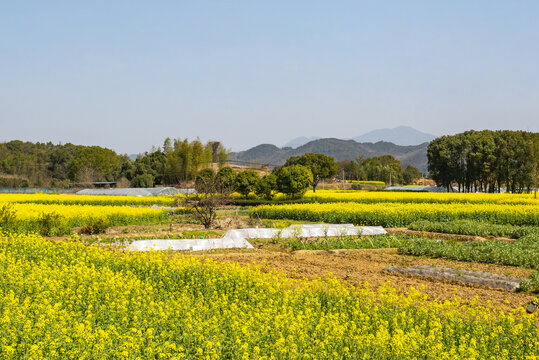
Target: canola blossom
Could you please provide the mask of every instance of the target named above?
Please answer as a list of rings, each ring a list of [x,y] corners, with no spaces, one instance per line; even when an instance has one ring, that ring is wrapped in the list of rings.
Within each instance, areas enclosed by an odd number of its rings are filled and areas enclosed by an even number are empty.
[[[421,203],[391,202],[369,203],[341,202],[339,203],[318,203],[259,206],[250,210],[251,216],[274,219],[286,219],[333,223],[350,223],[362,225],[391,227],[406,226],[417,220],[442,221],[449,221],[463,219],[488,222],[497,224],[526,225],[539,226],[539,206],[530,205],[486,204],[472,204]]]
[[[71,205],[56,205],[34,204],[16,204],[12,206],[16,213],[17,219],[22,220],[27,220],[36,218],[45,213],[56,213],[68,220],[90,218],[122,217],[129,218],[146,217],[164,213],[163,209],[156,209],[148,207],[114,206]]]
[[[162,209],[157,209],[149,207],[115,206],[69,205],[39,204],[31,203],[11,203],[8,210],[14,212],[14,218],[8,221],[4,220],[0,217],[0,229],[8,230],[14,232],[37,232],[46,235],[60,235],[69,234],[73,227],[83,226],[96,221],[104,221],[110,225],[124,225],[148,223],[163,220],[167,218],[167,211]],[[0,204],[0,216],[5,205]]]
[[[34,236],[0,234],[0,359],[11,359],[318,359],[539,359],[538,314],[527,315],[522,307],[508,313],[474,303],[465,306],[459,298],[443,302],[430,301],[413,287],[407,294],[398,294],[389,284],[372,291],[367,286],[354,288],[329,277],[315,281],[293,280],[280,273],[200,258],[166,253],[127,253],[73,243],[54,243]]]
[[[129,196],[91,195],[59,194],[49,194],[38,193],[34,194],[0,194],[0,204],[8,202],[13,203],[27,203],[69,205],[109,205],[113,206],[130,205],[151,205],[172,206],[176,200],[182,197],[181,195],[171,196],[149,196],[145,197]]]
[[[438,193],[416,192],[377,192],[346,190],[318,190],[315,192],[309,191],[305,194],[305,198],[322,203],[323,202],[346,202],[369,203],[390,202],[413,203],[435,203],[446,204],[451,203],[474,204],[496,204],[519,205],[532,205],[539,206],[539,200],[534,198],[534,194],[517,194],[503,193],[499,194],[487,193]]]

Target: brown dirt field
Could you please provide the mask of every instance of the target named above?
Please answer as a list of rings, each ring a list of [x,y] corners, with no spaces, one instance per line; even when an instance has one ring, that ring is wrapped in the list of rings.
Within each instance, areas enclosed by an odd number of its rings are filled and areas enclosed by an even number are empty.
[[[207,252],[203,255],[218,261],[239,263],[246,265],[254,263],[270,269],[275,269],[285,272],[288,276],[299,279],[303,278],[314,279],[331,273],[338,279],[345,281],[353,285],[360,286],[367,282],[370,286],[375,288],[388,281],[395,287],[401,291],[405,291],[411,286],[427,294],[431,300],[444,300],[453,298],[455,295],[467,300],[477,297],[480,303],[486,304],[488,300],[496,307],[507,310],[522,306],[532,300],[534,296],[528,293],[515,293],[478,286],[421,277],[398,274],[391,274],[383,272],[384,268],[391,265],[401,266],[422,265],[430,265],[491,272],[501,274],[525,277],[529,276],[533,271],[520,268],[485,264],[469,263],[399,255],[395,249],[381,249],[377,250],[367,249],[365,250],[335,250],[331,251],[317,250],[303,250],[290,253],[261,250],[250,250],[230,251],[219,253]]]

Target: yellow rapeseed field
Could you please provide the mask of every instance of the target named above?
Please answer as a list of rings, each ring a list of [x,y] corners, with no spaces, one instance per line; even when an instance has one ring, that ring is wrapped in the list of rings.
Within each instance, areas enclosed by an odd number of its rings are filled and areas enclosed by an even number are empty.
[[[526,315],[521,307],[508,314],[479,304],[463,305],[459,298],[441,303],[429,300],[415,288],[400,296],[389,284],[374,291],[367,286],[356,288],[345,285],[331,277],[315,281],[292,280],[277,272],[268,273],[259,269],[166,253],[127,253],[73,243],[54,243],[35,236],[15,235],[0,235],[0,359],[333,359],[539,359],[538,314]]]
[[[126,206],[72,205],[45,204],[33,203],[0,203],[0,229],[13,232],[37,232],[43,235],[63,235],[71,233],[72,228],[91,224],[104,223],[108,226],[115,225],[125,225],[147,223],[162,220],[167,217],[167,210],[140,206]]]
[[[333,223],[350,223],[363,225],[396,226],[405,226],[417,220],[448,221],[459,219],[464,219],[502,224],[539,226],[539,206],[535,204],[522,205],[493,203],[439,203],[391,202],[357,203],[349,200],[349,202],[292,204],[278,205],[269,205],[260,206],[250,210],[252,216],[276,219],[289,219]]]
[[[149,196],[145,197],[129,196],[86,195],[64,194],[49,194],[38,193],[34,194],[0,194],[0,204],[8,202],[15,203],[28,203],[51,204],[78,205],[152,205],[154,204],[166,206],[171,206],[175,199],[181,198],[181,195],[171,196]]]
[[[12,205],[16,213],[17,220],[29,220],[37,218],[45,213],[55,213],[67,220],[95,218],[123,217],[128,218],[136,218],[153,217],[154,215],[163,213],[163,210],[149,207],[115,206],[81,205],[64,205],[42,204],[34,204],[30,203],[22,204],[16,203]]]
[[[515,194],[503,193],[499,194],[481,193],[437,193],[415,192],[377,192],[344,190],[318,190],[315,192],[309,191],[305,194],[305,198],[313,199],[319,202],[350,202],[367,203],[390,202],[413,203],[453,203],[476,204],[496,204],[519,205],[532,205],[539,206],[539,200],[535,199],[533,194]]]

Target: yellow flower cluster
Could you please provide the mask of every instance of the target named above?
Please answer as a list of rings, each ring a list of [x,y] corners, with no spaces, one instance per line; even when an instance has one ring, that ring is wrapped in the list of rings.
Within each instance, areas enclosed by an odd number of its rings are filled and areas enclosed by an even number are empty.
[[[15,232],[35,232],[45,235],[52,236],[69,234],[74,227],[84,226],[99,223],[107,226],[136,224],[160,221],[167,217],[167,210],[149,207],[80,205],[68,205],[29,203],[0,203],[0,230]]]
[[[154,204],[166,206],[171,206],[177,198],[181,197],[181,195],[171,196],[150,196],[146,197],[128,196],[87,195],[63,194],[49,194],[38,193],[34,194],[0,194],[0,203],[4,203],[8,202],[15,203],[28,203],[51,204],[78,205],[111,205],[115,206],[120,205],[152,205]]]
[[[384,202],[372,203],[338,202],[336,203],[321,203],[293,204],[266,206],[258,207],[250,210],[252,215],[275,219],[287,219],[334,223],[350,223],[366,225],[393,226],[404,226],[418,220],[443,221],[449,221],[459,219],[466,219],[500,224],[523,225],[539,226],[539,205],[520,205],[489,203],[483,204],[473,203],[469,204],[459,203],[434,203]]]
[[[24,204],[14,203],[13,208],[16,212],[17,219],[22,220],[29,220],[37,218],[44,213],[54,213],[59,215],[66,220],[81,219],[89,219],[117,217],[128,218],[139,218],[152,217],[157,214],[162,214],[165,210],[148,207],[116,206],[70,205],[39,204],[31,203],[22,203]]]
[[[292,280],[279,273],[192,257],[157,253],[127,253],[73,243],[53,243],[37,237],[0,235],[0,359],[300,359],[538,359],[539,335],[537,314],[527,315],[522,308],[509,313],[476,304],[464,305],[458,298],[444,302],[428,301],[425,295],[411,288],[407,294],[399,294],[388,284],[373,292],[369,287],[352,288],[330,277],[314,281]]]
[[[305,195],[306,198],[314,199],[319,202],[350,202],[367,203],[390,202],[413,203],[453,203],[476,204],[496,204],[519,205],[532,205],[539,206],[539,200],[535,199],[533,194],[515,194],[503,193],[499,194],[483,193],[437,193],[415,192],[378,192],[343,190],[317,190],[316,192],[308,191]]]

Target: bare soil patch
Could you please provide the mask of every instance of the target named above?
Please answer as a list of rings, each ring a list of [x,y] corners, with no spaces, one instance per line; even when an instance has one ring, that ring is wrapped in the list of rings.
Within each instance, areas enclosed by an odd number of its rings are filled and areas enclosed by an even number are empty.
[[[331,251],[317,250],[304,250],[288,253],[263,250],[244,250],[215,253],[210,252],[203,255],[218,261],[239,263],[244,265],[257,264],[267,269],[274,269],[285,272],[289,276],[293,278],[315,279],[331,273],[338,279],[357,286],[367,284],[375,288],[388,281],[400,291],[405,291],[411,286],[427,294],[431,300],[447,300],[457,296],[467,301],[477,297],[479,303],[486,304],[490,301],[495,306],[507,310],[522,306],[534,298],[533,294],[523,293],[515,293],[474,285],[437,279],[428,279],[402,274],[390,274],[382,270],[389,265],[398,266],[427,265],[479,271],[522,277],[528,277],[532,271],[520,268],[485,264],[469,263],[399,255],[395,249],[363,249],[359,250],[335,250]]]

